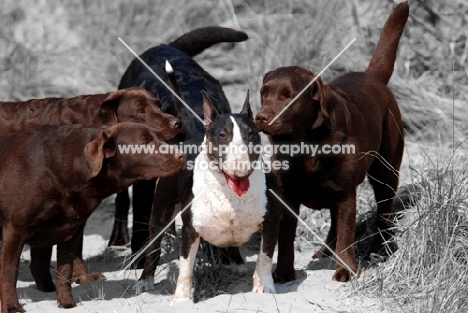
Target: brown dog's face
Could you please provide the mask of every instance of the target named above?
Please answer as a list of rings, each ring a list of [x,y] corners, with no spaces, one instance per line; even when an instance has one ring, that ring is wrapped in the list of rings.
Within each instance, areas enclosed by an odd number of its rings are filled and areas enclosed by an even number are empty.
[[[85,154],[89,168],[91,173],[90,178],[97,176],[105,167],[106,171],[106,175],[115,177],[120,179],[139,180],[147,180],[159,177],[165,177],[173,175],[186,167],[186,156],[175,146],[171,146],[164,142],[162,136],[158,131],[141,123],[126,123],[119,123],[101,131],[98,137],[88,144],[85,149]]]
[[[298,97],[281,115],[280,112],[314,79],[315,75],[309,71],[298,67],[282,67],[266,74],[264,78],[263,85],[261,89],[261,108],[256,117],[256,123],[259,130],[265,133],[273,136],[280,135],[291,135],[302,136],[307,130],[312,128],[319,119],[328,118],[328,113],[326,109],[326,104],[329,99],[329,90],[327,86],[324,86],[319,78]]]
[[[172,115],[162,112],[160,100],[156,98],[149,92],[142,88],[129,88],[120,90],[110,93],[108,97],[104,100],[101,109],[101,114],[111,112],[115,115],[117,122],[131,122],[144,123],[159,130],[164,140],[170,140],[180,133],[181,129],[180,120]]]

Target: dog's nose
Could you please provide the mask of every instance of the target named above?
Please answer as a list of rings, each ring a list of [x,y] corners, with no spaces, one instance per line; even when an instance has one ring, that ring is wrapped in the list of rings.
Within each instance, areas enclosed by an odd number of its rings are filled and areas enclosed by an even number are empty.
[[[175,159],[180,162],[185,162],[186,158],[186,155],[182,152],[177,152],[174,156]]]
[[[176,153],[174,156],[177,161],[180,162],[181,166],[181,170],[185,169],[186,163],[186,155],[184,153],[180,152],[181,153]]]
[[[266,123],[270,120],[271,116],[271,114],[270,113],[260,112],[256,115],[255,122],[256,120],[256,123],[262,124]]]
[[[176,118],[174,119],[170,122],[170,126],[173,128],[180,128],[181,124],[180,123],[180,119]]]

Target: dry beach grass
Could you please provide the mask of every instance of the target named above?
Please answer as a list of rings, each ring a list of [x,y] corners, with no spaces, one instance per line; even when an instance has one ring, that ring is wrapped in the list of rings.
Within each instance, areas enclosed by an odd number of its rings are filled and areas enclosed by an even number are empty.
[[[468,38],[466,33],[468,1],[410,1],[411,16],[401,43],[394,74],[389,85],[397,97],[407,127],[405,159],[401,171],[401,185],[413,183],[421,186],[421,199],[415,206],[403,211],[395,226],[398,251],[384,262],[372,261],[361,277],[342,287],[331,283],[330,261],[310,262],[311,256],[318,246],[318,239],[299,226],[296,244],[298,279],[297,283],[279,287],[280,294],[276,296],[250,294],[251,274],[255,260],[255,242],[243,250],[250,271],[246,277],[235,276],[221,266],[199,262],[197,266],[197,304],[181,304],[177,310],[285,312],[305,311],[334,312],[388,311],[411,312],[467,312],[466,287],[468,283],[467,158],[468,100]],[[353,37],[358,39],[322,76],[325,82],[345,72],[364,70],[376,46],[381,26],[395,4],[391,1],[354,0],[350,1],[255,1],[251,0],[191,1],[100,1],[74,0],[56,2],[50,1],[4,0],[0,9],[0,100],[11,100],[105,92],[115,89],[122,74],[133,56],[116,38],[120,37],[138,53],[154,45],[167,42],[196,27],[218,25],[240,29],[248,33],[250,40],[240,44],[221,44],[197,56],[196,60],[221,82],[235,113],[243,101],[246,90],[250,89],[255,113],[259,106],[258,93],[264,73],[282,65],[297,65],[319,72]],[[117,275],[129,257],[128,250],[106,250],[106,242],[112,217],[112,199],[108,199],[91,219],[85,244],[85,254],[92,269],[105,271],[110,281],[74,287],[75,298],[80,303],[75,312],[169,311],[168,300],[173,292],[177,273],[177,239],[166,240],[163,264],[158,271],[155,291],[137,296],[131,290],[131,282],[138,277],[138,271],[129,271],[122,276]],[[29,312],[56,312],[55,295],[35,291],[27,266],[28,252],[24,252],[18,292],[21,302]],[[303,209],[301,217],[324,238],[329,226],[329,212]],[[368,186],[364,184],[360,187],[359,215],[374,210],[375,202]],[[315,289],[316,285],[326,288],[324,295]]]

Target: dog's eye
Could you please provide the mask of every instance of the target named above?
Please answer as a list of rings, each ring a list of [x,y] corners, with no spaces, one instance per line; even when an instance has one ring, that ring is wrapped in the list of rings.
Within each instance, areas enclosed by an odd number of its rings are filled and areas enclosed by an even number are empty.
[[[291,92],[289,90],[285,89],[286,90],[282,90],[281,95],[285,98],[291,98]]]
[[[227,135],[226,134],[225,132],[221,132],[217,135],[219,135],[219,137],[223,138]]]
[[[146,112],[145,108],[142,108],[137,110],[137,115],[144,115]]]
[[[255,131],[249,130],[248,134],[249,138],[253,137],[255,133],[253,132]]]

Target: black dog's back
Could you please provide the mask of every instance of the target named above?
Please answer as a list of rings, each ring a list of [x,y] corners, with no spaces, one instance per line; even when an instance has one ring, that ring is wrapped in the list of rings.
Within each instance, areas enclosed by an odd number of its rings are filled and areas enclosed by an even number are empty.
[[[141,59],[162,79],[169,85],[169,81],[165,69],[165,61],[169,61],[176,74],[183,98],[188,105],[196,112],[199,117],[203,117],[203,102],[201,91],[204,90],[219,113],[231,113],[229,103],[218,80],[214,78],[208,73],[195,61],[191,57],[201,52],[205,49],[217,43],[224,42],[236,42],[243,41],[248,38],[245,33],[231,29],[218,27],[204,27],[192,31],[179,37],[168,45],[160,45],[149,49],[140,55]],[[120,89],[137,86],[145,88],[161,100],[163,111],[175,116],[179,116],[172,93],[137,59],[134,59],[123,75],[118,87]],[[204,134],[204,125],[193,115],[194,129],[184,130],[186,136],[190,137]]]
[[[183,98],[188,105],[201,117],[203,116],[202,107],[203,98],[200,90],[205,90],[217,108],[225,113],[230,113],[230,107],[219,82],[200,67],[190,56],[175,48],[166,45],[162,45],[149,49],[140,56],[145,63],[162,79],[169,85],[169,81],[165,69],[165,63],[167,59],[170,62],[176,74]],[[137,86],[145,88],[161,100],[163,111],[175,116],[179,116],[172,93],[137,59],[134,59],[124,74],[118,87],[120,89]],[[195,122],[196,129],[190,131],[201,134],[204,133],[204,125],[200,122]],[[195,116],[193,120],[197,120]]]

